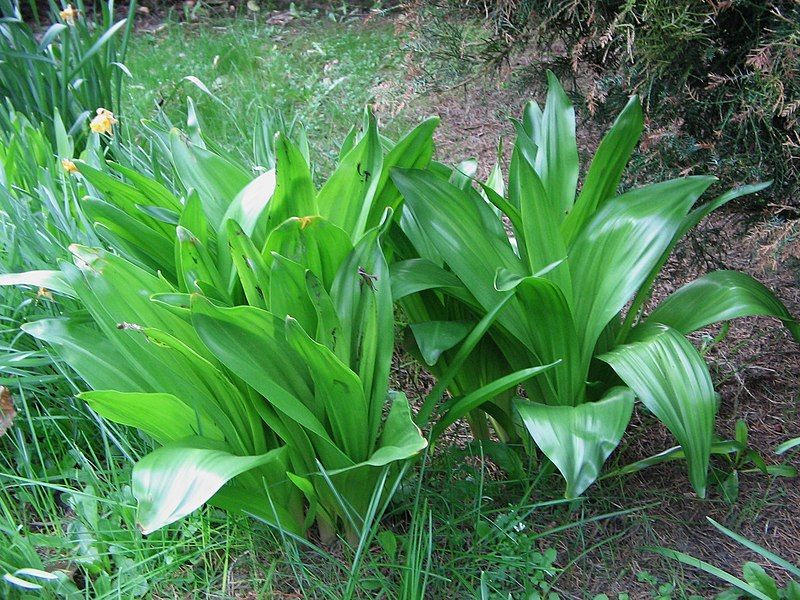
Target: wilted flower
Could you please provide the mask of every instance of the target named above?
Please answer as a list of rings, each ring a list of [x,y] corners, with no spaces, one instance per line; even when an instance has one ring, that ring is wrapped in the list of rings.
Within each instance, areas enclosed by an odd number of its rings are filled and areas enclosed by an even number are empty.
[[[91,131],[97,133],[112,133],[112,126],[118,122],[111,111],[101,107],[96,110],[96,115],[92,120],[90,124]]]
[[[68,173],[74,173],[78,172],[77,168],[73,161],[66,159],[62,159],[61,162],[62,168]]]
[[[75,21],[79,14],[79,11],[70,4],[68,4],[66,8],[59,13],[62,20],[68,24],[73,25]]]

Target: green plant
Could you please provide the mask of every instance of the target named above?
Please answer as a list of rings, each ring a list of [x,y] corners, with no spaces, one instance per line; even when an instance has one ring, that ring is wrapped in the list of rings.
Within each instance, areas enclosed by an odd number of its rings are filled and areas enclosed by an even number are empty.
[[[432,433],[434,438],[458,418],[468,414],[476,435],[487,435],[487,418],[503,440],[518,439],[522,427],[565,478],[567,497],[579,496],[597,477],[604,462],[618,444],[632,414],[635,397],[671,430],[685,452],[691,483],[699,495],[704,496],[718,401],[704,360],[685,335],[715,322],[748,315],[777,316],[800,340],[800,326],[768,289],[750,277],[733,271],[715,271],[683,287],[645,314],[656,277],[680,238],[710,212],[737,197],[763,189],[765,185],[746,186],[694,207],[714,178],[688,177],[645,186],[617,196],[617,187],[643,127],[639,100],[633,97],[601,143],[576,199],[579,168],[573,108],[552,72],[545,109],[529,102],[521,121],[515,121],[517,136],[509,171],[507,196],[502,196],[502,179],[474,190],[469,179],[440,170],[393,170],[393,179],[406,200],[401,226],[417,257],[393,265],[393,289],[409,317],[416,350],[455,396],[442,406]],[[494,399],[485,405],[473,391],[496,381]],[[420,412],[420,423],[427,422],[437,398],[433,396]],[[488,329],[489,333],[476,346],[460,342]],[[523,384],[528,398],[514,397],[515,385]],[[441,373],[458,368],[458,376],[450,380]],[[537,374],[526,370],[539,365]]]
[[[0,71],[0,93],[5,99],[6,105],[0,108],[0,129],[8,128],[9,112],[16,111],[43,125],[46,137],[55,145],[58,124],[55,119],[61,117],[80,146],[85,139],[87,119],[101,106],[119,113],[119,101],[123,76],[128,75],[124,61],[136,6],[135,2],[130,3],[127,19],[114,23],[114,2],[99,3],[101,11],[98,23],[88,17],[84,3],[79,0],[75,9],[70,5],[61,12],[53,2],[51,6],[52,24],[39,39],[22,18],[16,0],[3,0],[0,4],[0,57],[3,67]]]
[[[169,159],[185,201],[160,182],[122,164],[105,162],[97,148],[75,164],[87,193],[81,205],[98,236],[119,254],[77,245],[70,246],[74,264],[62,263],[59,270],[0,276],[4,284],[33,284],[76,299],[82,309],[69,316],[30,322],[22,329],[53,347],[94,391],[80,394],[100,416],[142,430],[161,445],[134,465],[132,490],[139,503],[138,525],[147,533],[183,517],[207,501],[224,508],[255,514],[290,536],[303,535],[315,518],[324,540],[342,528],[355,540],[380,501],[374,490],[390,492],[398,464],[426,447],[403,394],[388,394],[389,370],[393,348],[393,311],[388,268],[379,243],[400,198],[387,173],[392,166],[425,166],[431,157],[434,119],[423,123],[396,144],[379,136],[375,119],[367,112],[361,132],[354,129],[343,145],[340,165],[317,192],[303,148],[278,133],[274,147],[276,166],[255,178],[229,157],[212,150],[194,121],[187,135],[153,126],[148,130],[160,153]]]
[[[770,577],[762,566],[753,562],[746,562],[743,566],[743,579],[687,554],[663,547],[653,547],[650,551],[699,569],[733,586],[729,590],[716,596],[720,600],[735,600],[741,598],[755,598],[759,600],[797,600],[800,596],[800,582],[791,578],[781,589],[774,578]],[[800,568],[720,524],[707,516],[708,522],[725,535],[745,547],[755,552],[763,558],[781,568],[793,577],[800,578]]]

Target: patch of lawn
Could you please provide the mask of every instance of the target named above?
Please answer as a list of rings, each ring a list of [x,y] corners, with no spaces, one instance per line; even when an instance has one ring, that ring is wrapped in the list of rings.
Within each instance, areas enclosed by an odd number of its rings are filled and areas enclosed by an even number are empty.
[[[122,105],[128,107],[128,118],[146,118],[156,116],[161,109],[176,123],[181,123],[186,113],[186,95],[195,99],[202,117],[204,132],[230,150],[249,154],[252,129],[259,107],[279,112],[289,123],[295,118],[304,124],[311,140],[315,140],[313,161],[325,167],[331,164],[337,152],[333,140],[340,139],[358,119],[360,109],[370,101],[375,85],[384,79],[395,76],[399,68],[402,39],[396,35],[393,23],[387,20],[343,23],[320,19],[303,18],[283,27],[246,19],[216,21],[212,24],[193,24],[169,22],[156,33],[139,33],[133,40],[127,62],[133,77],[126,89]],[[215,95],[217,102],[184,78],[189,76],[196,77]]]

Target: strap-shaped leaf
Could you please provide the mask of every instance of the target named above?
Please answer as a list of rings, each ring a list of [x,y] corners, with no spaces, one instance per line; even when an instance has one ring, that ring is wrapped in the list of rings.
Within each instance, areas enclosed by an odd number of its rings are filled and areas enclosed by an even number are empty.
[[[276,172],[277,183],[274,195],[269,207],[268,223],[264,233],[268,233],[288,218],[293,217],[303,217],[317,214],[316,192],[309,166],[300,149],[285,135],[279,133],[275,136]]]
[[[509,178],[509,194],[512,203],[519,208],[522,230],[522,241],[529,266],[529,273],[535,273],[556,262],[563,261],[566,257],[566,249],[558,225],[560,218],[561,206],[550,199],[538,175],[531,165],[521,155],[517,146],[512,157]],[[571,300],[572,290],[569,268],[566,262],[561,262],[544,276],[559,287],[566,298]]]
[[[514,389],[519,385],[536,376],[551,369],[558,364],[558,361],[554,363],[523,369],[500,378],[460,398],[455,400],[432,430],[431,438],[435,440],[453,423],[505,391]]]
[[[427,321],[418,323],[412,323],[409,327],[413,335],[420,353],[426,363],[430,366],[435,365],[443,352],[452,348],[464,339],[472,329],[474,325],[469,323],[450,321]]]
[[[584,357],[591,355],[599,336],[608,322],[619,312],[639,288],[672,240],[684,217],[696,200],[715,179],[709,177],[689,177],[656,184],[633,190],[609,201],[598,211],[580,232],[568,253],[573,286],[573,305],[576,329],[583,336],[582,349]]]
[[[145,535],[180,519],[203,505],[226,483],[238,475],[262,465],[279,460],[286,449],[277,449],[258,456],[237,456],[230,453],[224,445],[199,437],[192,437],[162,446],[143,458],[134,466],[132,474],[132,491],[138,502],[138,525]]]
[[[259,308],[267,309],[269,301],[268,295],[270,290],[270,272],[262,254],[256,247],[250,237],[244,232],[236,221],[230,219],[225,227],[233,265],[249,305]]]
[[[91,199],[83,200],[82,206],[88,218],[95,223],[96,233],[118,252],[124,255],[131,260],[147,267],[153,272],[161,271],[173,281],[175,277],[174,248],[174,237],[169,237],[150,227],[107,202]]]
[[[474,300],[457,277],[452,273],[423,258],[391,263],[390,268],[393,301],[397,301],[417,292],[433,289],[440,289],[445,288],[448,293],[464,301],[468,304],[474,304]]]
[[[320,214],[346,231],[354,241],[359,239],[366,230],[372,205],[379,182],[383,161],[383,156],[375,117],[370,113],[367,120],[368,124],[364,136],[344,158],[317,195],[317,203]]]
[[[510,319],[502,320],[513,336],[520,340],[534,357],[543,364],[561,361],[557,366],[532,382],[532,386],[538,389],[536,400],[548,404],[574,405],[582,402],[588,361],[582,361],[578,336],[568,302],[560,288],[550,281],[541,277],[530,277],[507,281],[501,288],[499,279],[503,273],[498,273],[498,289],[515,289],[519,310],[515,322]]]
[[[218,230],[217,257],[220,272],[227,283],[229,294],[235,288],[235,280],[232,276],[231,255],[225,250],[231,242],[229,236],[231,229],[225,225],[230,221],[234,221],[240,226],[242,231],[252,239],[255,246],[262,248],[266,240],[269,226],[267,222],[268,207],[271,207],[276,188],[276,175],[273,169],[258,176],[245,186],[232,201],[228,207]]]
[[[286,321],[286,335],[288,340],[304,360],[314,382],[314,397],[331,427],[333,440],[355,463],[365,459],[373,440],[369,439],[368,420],[369,408],[358,376],[338,359],[334,353],[327,347],[314,341],[295,319],[288,317]]]
[[[348,466],[353,463],[333,442],[322,421],[324,414],[313,404],[313,393],[303,359],[286,339],[284,321],[265,311],[251,307],[217,308],[202,296],[193,296],[192,301],[192,321],[203,341],[225,366],[263,396],[286,421],[289,427],[297,423],[308,432],[323,463],[333,468]],[[313,464],[313,457],[303,456],[307,463]]]
[[[108,339],[95,328],[68,318],[40,319],[20,326],[24,332],[51,345],[62,359],[91,387],[98,389],[114,389],[128,391],[137,391],[147,389],[147,382],[138,373],[135,365],[130,364]]]
[[[574,109],[555,75],[548,70],[548,92],[545,106],[541,120],[540,140],[534,140],[539,147],[536,156],[535,168],[541,179],[545,190],[551,202],[560,208],[558,219],[559,224],[574,205],[578,176],[578,155],[575,131],[575,116]]]
[[[641,341],[619,346],[598,358],[608,363],[651,412],[668,427],[686,453],[690,480],[699,496],[705,497],[708,464],[717,407],[714,389],[704,360],[693,346],[677,331],[663,325],[655,325],[650,327]]]
[[[391,284],[388,266],[379,240],[393,220],[388,208],[381,225],[370,230],[360,239],[341,266],[332,286],[330,296],[336,309],[341,325],[335,346],[335,351],[340,360],[357,374],[369,404],[369,415],[370,439],[376,439],[387,396],[394,341],[393,331],[394,321]]]
[[[605,461],[618,445],[630,420],[634,403],[634,394],[629,388],[615,387],[610,390],[602,400],[574,406],[554,406],[531,402],[522,398],[515,401],[514,406],[526,428],[537,445],[559,470],[566,481],[566,498],[573,498],[581,495],[598,477]]]
[[[399,461],[405,460],[414,456],[426,448],[428,443],[413,420],[408,400],[403,393],[390,392],[391,403],[376,449],[367,460],[357,465],[330,473],[335,474],[365,466],[380,467]]]
[[[159,181],[123,165],[113,162],[107,162],[108,166],[115,171],[121,174],[127,179],[141,192],[147,197],[150,203],[165,208],[177,211],[181,211],[181,202],[172,192]]]
[[[231,302],[227,294],[228,288],[209,251],[198,237],[189,230],[179,225],[176,229],[176,256],[178,257],[179,277],[183,285],[183,289],[190,293],[198,291],[199,283],[205,282],[211,285],[217,292],[217,299],[227,303]]]
[[[704,218],[718,208],[742,196],[759,192],[769,186],[771,182],[754,184],[742,186],[727,192],[718,197],[691,210],[683,219],[680,226],[674,233],[670,244],[664,249],[660,258],[652,267],[650,272],[645,280],[638,290],[626,316],[620,335],[620,340],[624,340],[635,321],[639,316],[639,311],[651,294],[653,284],[674,249],[682,238]]]
[[[283,319],[290,316],[298,320],[305,330],[313,332],[317,329],[316,310],[308,294],[306,275],[306,269],[301,265],[278,254],[274,254],[270,274],[270,312],[278,318]]]
[[[643,121],[641,104],[637,96],[633,96],[603,138],[596,152],[575,205],[561,225],[561,232],[566,244],[569,245],[583,226],[603,203],[617,195],[617,189],[624,170],[639,139],[643,128]]]
[[[496,305],[500,297],[493,286],[495,275],[498,268],[503,267],[521,275],[527,274],[507,239],[487,235],[487,224],[489,220],[497,221],[497,217],[488,204],[476,193],[474,197],[427,171],[394,169],[392,176],[416,220],[432,233],[430,239],[452,270],[467,287],[484,308]]]
[[[139,429],[151,436],[160,444],[164,444],[197,435],[216,440],[223,440],[222,434],[213,421],[196,413],[192,408],[174,395],[161,393],[122,392],[110,390],[84,392],[78,396],[101,416],[111,421]]]
[[[0,286],[15,286],[20,285],[31,286],[45,289],[69,296],[74,296],[74,292],[69,284],[64,277],[61,271],[55,270],[36,270],[20,273],[12,273],[0,274]]]
[[[175,170],[181,182],[186,189],[195,189],[201,198],[204,211],[212,227],[216,229],[220,227],[228,207],[241,190],[251,181],[252,177],[239,166],[205,148],[196,145],[183,139],[180,133],[175,130],[170,133],[170,149]]]
[[[299,264],[310,270],[322,280],[325,287],[329,289],[343,261],[353,247],[348,234],[338,226],[318,216],[290,217],[271,231],[264,247],[264,259],[268,267],[273,260],[272,253],[276,253]]]
[[[406,168],[426,168],[430,162],[434,149],[433,134],[439,123],[439,117],[433,117],[423,121],[396,143],[386,155],[380,172],[380,176],[375,195],[375,200],[371,208],[367,227],[373,227],[378,225],[385,209],[390,208],[395,212],[401,199],[400,193],[390,178],[391,169],[395,167]]]
[[[790,331],[796,340],[800,343],[800,323],[790,315],[787,309],[768,288],[747,274],[726,270],[709,273],[684,286],[666,298],[645,320],[645,324],[660,323],[667,325],[684,334],[689,333],[713,323],[745,316],[770,316],[780,319]]]

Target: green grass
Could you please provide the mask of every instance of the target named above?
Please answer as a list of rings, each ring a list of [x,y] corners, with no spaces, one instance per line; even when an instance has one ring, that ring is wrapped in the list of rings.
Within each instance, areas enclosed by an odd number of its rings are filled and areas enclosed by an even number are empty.
[[[250,154],[252,125],[258,108],[271,109],[283,114],[287,120],[298,119],[306,126],[310,139],[316,141],[312,161],[330,167],[337,153],[333,140],[340,140],[358,119],[361,108],[372,99],[373,89],[381,80],[398,76],[402,38],[396,35],[392,23],[384,20],[366,23],[337,23],[321,18],[302,18],[283,28],[245,19],[216,22],[212,25],[167,22],[165,28],[154,34],[141,33],[133,39],[127,63],[133,76],[123,102],[128,116],[137,118],[156,116],[160,106],[174,123],[181,123],[186,113],[186,95],[194,98],[203,117],[204,132],[230,150]],[[184,78],[189,76],[198,78],[216,98],[217,102]]]

